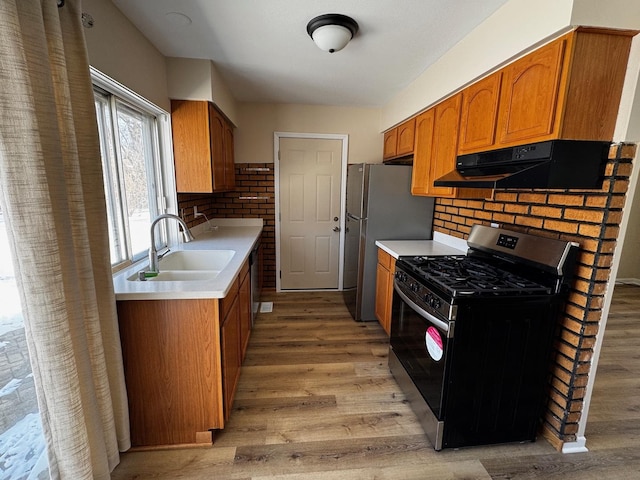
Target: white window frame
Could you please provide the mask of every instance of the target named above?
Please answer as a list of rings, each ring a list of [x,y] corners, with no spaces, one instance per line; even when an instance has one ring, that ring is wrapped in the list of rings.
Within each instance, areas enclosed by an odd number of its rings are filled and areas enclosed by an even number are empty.
[[[156,178],[156,182],[160,185],[163,193],[157,200],[160,213],[168,212],[177,214],[178,206],[176,190],[170,114],[166,111],[93,67],[89,67],[92,80],[94,86],[134,106],[155,116],[157,120],[157,140],[154,144],[156,149],[154,153],[157,157],[160,168],[160,178]],[[176,222],[166,222],[167,242],[168,246],[177,244],[179,240],[179,234]],[[128,251],[129,258],[119,264],[112,266],[114,273],[126,267],[139,260],[138,256],[132,259]]]

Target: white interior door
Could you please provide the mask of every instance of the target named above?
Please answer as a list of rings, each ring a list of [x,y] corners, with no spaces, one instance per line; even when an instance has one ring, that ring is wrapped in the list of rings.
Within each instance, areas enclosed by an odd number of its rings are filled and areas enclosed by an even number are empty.
[[[280,138],[279,171],[280,249],[279,253],[280,265],[280,290],[289,290],[338,289],[339,285],[341,202],[342,154],[343,140],[319,138]]]

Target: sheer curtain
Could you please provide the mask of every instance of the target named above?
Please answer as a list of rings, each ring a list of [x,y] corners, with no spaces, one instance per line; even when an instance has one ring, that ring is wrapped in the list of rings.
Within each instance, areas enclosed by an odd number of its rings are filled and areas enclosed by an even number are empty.
[[[130,447],[127,403],[110,263],[106,215],[99,145],[89,68],[81,22],[80,0],[67,0],[61,9],[55,0],[1,0],[0,5],[0,204],[5,214],[25,320],[25,328],[47,444],[51,477],[65,479],[110,478],[110,471],[119,463],[119,452]]]

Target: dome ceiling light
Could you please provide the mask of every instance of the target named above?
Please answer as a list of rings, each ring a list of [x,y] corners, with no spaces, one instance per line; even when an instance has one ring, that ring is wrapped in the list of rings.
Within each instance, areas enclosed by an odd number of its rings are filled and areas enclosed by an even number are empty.
[[[307,25],[307,32],[319,48],[325,51],[332,53],[343,49],[358,31],[359,27],[356,21],[347,16],[339,14],[325,14],[313,18]]]

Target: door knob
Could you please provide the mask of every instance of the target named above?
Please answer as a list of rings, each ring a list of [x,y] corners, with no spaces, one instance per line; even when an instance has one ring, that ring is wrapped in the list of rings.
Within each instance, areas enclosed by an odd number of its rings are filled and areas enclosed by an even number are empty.
[[[333,229],[334,232],[338,232],[340,231],[340,227],[337,226],[336,225]]]
[[[336,216],[336,218],[335,216],[333,220],[337,222],[338,220],[339,222],[339,218]]]

